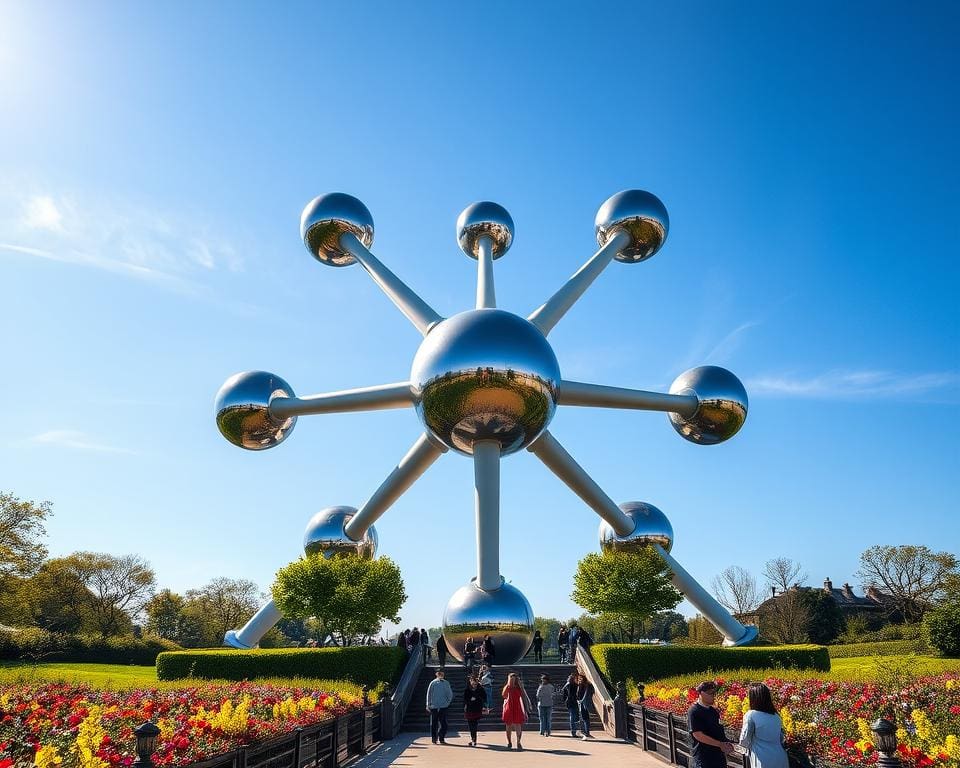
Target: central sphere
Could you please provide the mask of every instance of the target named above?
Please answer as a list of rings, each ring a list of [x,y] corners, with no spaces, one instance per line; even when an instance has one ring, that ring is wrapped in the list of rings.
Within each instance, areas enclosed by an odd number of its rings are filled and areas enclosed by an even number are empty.
[[[496,441],[503,455],[512,453],[532,443],[547,427],[555,412],[560,373],[556,356],[541,332],[524,318],[499,309],[478,309],[460,313],[437,324],[424,339],[414,359],[410,379],[415,392],[417,412],[427,430],[443,444],[463,454],[472,454],[474,444],[480,441]]]
[[[524,657],[531,645],[534,633],[534,615],[531,606],[521,591],[511,584],[502,582],[498,589],[489,591],[481,590],[473,579],[469,584],[457,590],[449,600],[443,615],[442,632],[449,653],[460,662],[464,660],[464,644],[469,637],[479,646],[485,635],[490,635],[495,647],[495,662],[498,666],[514,664]]]

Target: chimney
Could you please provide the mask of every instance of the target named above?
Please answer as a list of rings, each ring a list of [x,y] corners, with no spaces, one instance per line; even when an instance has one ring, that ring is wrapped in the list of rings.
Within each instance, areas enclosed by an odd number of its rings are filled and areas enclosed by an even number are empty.
[[[845,596],[849,598],[853,598],[854,596],[851,585],[848,583],[844,583],[843,588],[843,592]]]
[[[880,594],[879,591],[875,585],[871,585],[866,588],[866,596],[876,602],[881,602]]]
[[[829,577],[824,580],[824,592],[831,593],[833,588],[832,586],[832,582]]]

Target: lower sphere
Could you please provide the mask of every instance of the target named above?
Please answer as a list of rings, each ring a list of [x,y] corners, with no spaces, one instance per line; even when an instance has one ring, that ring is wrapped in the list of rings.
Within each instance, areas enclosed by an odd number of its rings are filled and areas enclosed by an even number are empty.
[[[534,616],[531,606],[523,594],[516,587],[504,582],[498,590],[486,591],[480,589],[472,579],[471,583],[458,589],[450,599],[444,612],[442,628],[443,636],[450,654],[459,661],[463,661],[465,641],[471,636],[478,646],[486,635],[490,635],[495,647],[494,662],[498,665],[514,664],[526,654],[532,643],[534,632]]]
[[[472,454],[474,442],[497,441],[502,454],[512,453],[532,443],[547,427],[555,411],[560,372],[555,354],[541,332],[526,319],[500,309],[479,309],[460,313],[437,324],[424,339],[414,359],[410,378],[415,394],[417,411],[426,429],[443,444],[461,453]]]
[[[311,518],[306,528],[303,541],[306,555],[321,554],[327,558],[339,555],[356,554],[371,560],[376,554],[378,538],[375,528],[371,526],[360,541],[354,541],[345,533],[344,528],[357,511],[353,506],[334,506],[322,509]]]
[[[250,450],[264,450],[275,446],[287,438],[296,424],[296,417],[276,418],[270,414],[270,402],[273,397],[295,397],[289,384],[278,376],[265,371],[250,371],[233,375],[224,384],[216,395],[215,403],[216,421],[221,434],[234,445]]]

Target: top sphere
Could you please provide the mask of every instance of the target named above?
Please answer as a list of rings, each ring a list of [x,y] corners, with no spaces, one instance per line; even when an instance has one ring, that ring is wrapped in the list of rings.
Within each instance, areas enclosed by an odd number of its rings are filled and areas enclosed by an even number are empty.
[[[656,196],[648,192],[639,190],[627,190],[618,193],[607,199],[597,212],[595,219],[596,236],[600,247],[604,246],[617,231],[626,231],[631,239],[630,243],[616,254],[615,258],[619,261],[627,263],[634,263],[646,260],[654,255],[664,243],[669,229],[669,218],[664,205]]]
[[[605,521],[601,522],[599,533],[601,549],[607,551],[634,552],[652,544],[660,544],[668,553],[672,548],[674,535],[672,526],[665,514],[652,504],[634,501],[622,503],[619,507],[635,524],[634,531],[624,536],[618,536],[611,526]]]
[[[676,413],[670,413],[669,418],[675,430],[686,439],[697,444],[711,445],[725,441],[737,433],[745,421],[748,409],[748,398],[745,388],[735,375],[722,367],[712,366],[701,366],[687,371],[679,376],[670,387],[670,394],[696,395],[699,401],[698,410],[691,416],[686,418]]]
[[[270,402],[275,397],[295,397],[294,392],[288,383],[278,376],[264,371],[252,371],[236,374],[228,379],[217,393],[215,401],[216,422],[223,436],[234,445],[250,450],[264,450],[275,446],[287,438],[295,426],[296,417],[276,418],[269,411]]]
[[[489,236],[493,243],[492,253],[495,260],[506,253],[512,242],[514,231],[514,222],[505,208],[494,202],[484,201],[472,204],[462,211],[457,220],[457,240],[462,252],[474,259],[479,259],[479,241],[482,236]]]
[[[306,205],[301,215],[300,231],[304,243],[308,251],[321,263],[336,267],[349,266],[356,260],[340,246],[340,237],[347,232],[352,233],[368,248],[373,244],[374,228],[372,216],[364,204],[357,199],[344,193],[329,193],[315,198]]]

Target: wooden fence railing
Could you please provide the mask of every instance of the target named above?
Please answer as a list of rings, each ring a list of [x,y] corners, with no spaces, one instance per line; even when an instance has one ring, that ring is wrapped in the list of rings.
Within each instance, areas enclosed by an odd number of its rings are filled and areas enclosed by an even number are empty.
[[[626,704],[626,739],[647,751],[653,752],[671,763],[685,768],[690,765],[690,738],[685,718],[659,710],[650,709],[642,705]],[[748,756],[733,753],[727,757],[727,768],[750,768]],[[727,733],[731,741],[737,741],[736,734]]]

